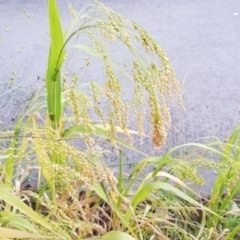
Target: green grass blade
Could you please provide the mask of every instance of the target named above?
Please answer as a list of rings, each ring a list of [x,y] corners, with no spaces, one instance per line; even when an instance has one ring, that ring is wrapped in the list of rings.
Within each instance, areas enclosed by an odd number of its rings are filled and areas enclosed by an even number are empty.
[[[108,194],[108,193],[103,184],[99,184],[93,188],[95,189],[94,190],[98,195],[101,198],[107,203],[108,203],[111,208],[113,211],[119,218],[122,222],[125,227],[129,229],[132,233],[133,234],[134,234],[131,230],[131,228],[129,224],[129,221],[126,221],[126,220],[125,216],[124,216],[116,205],[111,201],[111,197]]]
[[[108,232],[105,236],[100,239],[103,240],[114,240],[112,239],[117,240],[133,240],[135,239],[128,234],[123,232],[117,231],[110,231],[112,232]]]
[[[154,182],[156,183],[152,183],[144,185],[136,194],[132,201],[132,205],[134,208],[141,202],[147,198],[154,190],[159,189],[170,191],[174,193],[178,196],[182,198],[195,205],[203,207],[202,206],[202,205],[175,187],[169,184],[170,183],[160,182]]]
[[[118,189],[120,193],[123,193],[124,187],[124,180],[123,173],[124,175],[123,168],[123,155],[121,150],[120,152],[120,160],[119,167],[118,182]]]
[[[225,239],[238,239],[238,236],[237,238],[233,238],[237,236],[236,235],[240,232],[240,223],[238,223],[236,227],[235,226],[233,230],[232,230],[227,234]]]
[[[20,238],[37,239],[51,239],[52,237],[45,236],[41,235],[37,235],[29,233],[22,231],[12,229],[8,228],[0,227],[0,239],[16,239]]]
[[[18,230],[25,231],[37,234],[37,230],[35,228],[28,220],[17,214],[13,212],[7,211],[0,211],[0,224],[2,227],[6,227],[7,226]]]
[[[218,150],[212,147],[208,146],[204,144],[198,143],[188,143],[186,144],[180,145],[175,147],[171,149],[166,153],[164,157],[171,157],[171,156],[175,151],[185,147],[196,147],[197,149],[201,149],[207,151],[208,151],[217,155],[224,158],[225,154]]]
[[[203,206],[203,205],[192,198],[180,190],[168,183],[162,182],[156,182],[154,183],[150,183],[145,185],[139,190],[137,192],[133,199],[131,204],[134,210],[136,208],[139,203],[143,201],[155,190],[159,189],[172,192],[173,193],[177,196],[195,206],[197,206],[211,213],[216,215],[216,214],[207,208]],[[128,211],[126,219],[129,220],[131,216],[131,211]]]
[[[26,215],[36,222],[44,227],[49,230],[52,231],[52,227],[39,215],[24,203],[18,198],[10,192],[3,187],[0,186],[0,193],[1,191],[0,199],[1,199],[12,206],[18,209],[18,210]]]
[[[84,51],[87,52],[87,53],[99,58],[102,59],[102,56],[98,51],[94,50],[94,49],[82,44],[76,44],[78,45],[73,45],[72,48],[79,49]]]
[[[124,192],[124,195],[127,195],[131,189],[137,181],[140,174],[144,171],[145,167],[147,167],[151,159],[152,158],[146,158],[144,159],[137,164],[129,175],[125,182],[125,188],[126,188]],[[128,187],[127,185],[128,183]]]
[[[64,39],[61,26],[61,23],[57,7],[56,0],[48,0],[49,20],[50,29],[51,43],[49,54],[48,65],[46,77],[47,98],[48,110],[49,117],[52,122],[56,124],[59,120],[61,115],[61,78],[60,74],[61,66],[63,61],[64,53],[63,54]]]
[[[239,145],[240,141],[239,142],[240,131],[240,127],[237,127],[233,132],[230,137],[228,141],[224,150],[225,155],[221,160],[221,162],[226,162],[234,149],[235,148]],[[237,160],[239,159],[235,157],[239,155],[239,150],[237,150],[238,148],[236,149],[237,153],[234,154],[234,158]]]

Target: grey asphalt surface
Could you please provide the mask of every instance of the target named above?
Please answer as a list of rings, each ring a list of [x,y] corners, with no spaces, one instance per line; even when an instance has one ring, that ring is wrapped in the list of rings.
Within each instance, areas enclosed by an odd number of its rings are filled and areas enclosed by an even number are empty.
[[[183,98],[186,111],[176,106],[172,108],[173,128],[169,134],[167,145],[165,149],[172,146],[193,141],[205,136],[214,136],[225,139],[229,136],[234,127],[238,125],[240,116],[240,4],[239,0],[203,0],[199,1],[185,0],[147,0],[103,0],[102,2],[124,16],[138,23],[146,29],[166,51],[181,83],[183,90]],[[8,104],[14,100],[5,93],[7,88],[2,85],[9,82],[13,72],[16,72],[15,83],[24,86],[23,92],[17,91],[14,96],[18,99],[37,87],[45,84],[41,80],[45,75],[49,43],[47,14],[46,1],[25,0],[0,0],[0,35],[2,39],[0,43],[0,73],[0,119],[6,124],[16,117],[20,108],[18,104]],[[59,6],[65,28],[70,20],[67,11],[67,1],[61,0]],[[82,1],[72,0],[71,2],[76,9],[80,9]],[[29,18],[21,12],[22,8],[35,15]],[[16,21],[30,22],[34,25],[16,23]],[[145,145],[143,150],[150,151],[151,145]],[[207,181],[212,182],[212,176],[207,176]],[[23,105],[27,100],[24,98]]]

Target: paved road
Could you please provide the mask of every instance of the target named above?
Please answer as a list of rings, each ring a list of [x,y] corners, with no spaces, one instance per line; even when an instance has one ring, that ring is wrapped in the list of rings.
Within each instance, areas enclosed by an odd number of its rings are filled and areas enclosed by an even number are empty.
[[[240,84],[240,4],[239,0],[203,0],[199,1],[185,0],[147,0],[103,0],[102,2],[127,17],[137,22],[148,30],[151,34],[167,52],[183,87],[186,112],[176,106],[172,108],[173,125],[177,130],[170,133],[167,146],[185,143],[201,137],[213,135],[225,139],[239,122],[240,116],[240,98],[239,94]],[[0,34],[3,38],[0,44],[1,51],[0,56],[0,67],[1,71],[0,80],[1,84],[8,82],[14,70],[16,72],[15,83],[25,86],[22,90],[28,92],[27,88],[44,85],[41,80],[37,80],[37,76],[44,77],[48,49],[49,39],[46,33],[48,31],[46,1],[0,0]],[[18,105],[8,105],[7,110],[0,111],[0,117],[5,123],[17,115]],[[31,23],[39,26],[39,30],[33,25],[12,23],[16,21],[24,21],[29,23],[29,19],[20,10],[25,9],[35,15],[31,18]],[[66,0],[60,0],[60,9],[66,26],[69,19],[66,9]],[[10,102],[7,95],[1,96],[2,107]],[[77,9],[81,8],[81,1],[71,0],[73,6]],[[7,89],[0,86],[0,95]],[[17,98],[24,93],[19,91],[15,93]],[[150,146],[144,147],[150,150]]]

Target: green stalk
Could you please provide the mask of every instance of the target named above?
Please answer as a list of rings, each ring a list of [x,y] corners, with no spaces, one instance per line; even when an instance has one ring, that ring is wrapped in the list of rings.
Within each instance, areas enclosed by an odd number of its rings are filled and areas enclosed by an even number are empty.
[[[46,76],[47,99],[48,111],[48,116],[51,121],[51,125],[55,130],[61,115],[61,74],[60,72],[64,57],[64,53],[62,49],[64,45],[64,39],[58,10],[56,0],[48,0],[49,19],[51,42],[49,53],[48,66]]]

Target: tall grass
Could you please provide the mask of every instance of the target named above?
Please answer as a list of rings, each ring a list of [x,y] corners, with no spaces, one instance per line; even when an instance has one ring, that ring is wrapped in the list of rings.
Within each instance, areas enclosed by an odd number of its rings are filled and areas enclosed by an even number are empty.
[[[164,51],[147,32],[135,23],[128,20],[97,2],[88,5],[78,14],[69,4],[69,10],[74,20],[67,30],[63,32],[56,1],[48,0],[50,36],[50,45],[46,75],[46,101],[47,109],[38,107],[36,103],[19,117],[11,133],[12,137],[8,147],[1,150],[1,160],[6,161],[1,165],[0,186],[0,238],[8,239],[17,238],[84,239],[198,239],[237,239],[240,227],[236,197],[239,190],[239,127],[235,130],[227,143],[215,142],[205,144],[193,143],[174,147],[160,157],[149,156],[134,147],[133,135],[144,138],[144,113],[148,112],[148,117],[152,126],[152,140],[154,147],[159,148],[165,143],[170,121],[168,101],[177,98],[181,105],[181,92],[173,70]],[[86,54],[81,70],[84,70],[91,65],[90,57],[99,60],[104,68],[104,84],[93,82],[87,84],[89,92],[83,92],[78,84],[79,77],[78,73],[65,72],[64,65],[68,59],[68,54],[73,50]],[[200,168],[215,170],[218,174],[210,195],[204,196],[193,189],[191,184],[204,185],[204,180],[199,171]],[[100,143],[106,142],[115,149],[119,162],[116,175],[102,160],[108,152]],[[113,42],[118,48],[121,44],[132,56],[128,69],[110,54]],[[142,156],[128,174],[124,172],[124,152],[126,148],[136,152]],[[133,83],[133,95],[129,102],[122,100],[122,78]],[[23,183],[32,171],[37,171],[37,186],[23,187]],[[137,127],[133,130],[129,129],[129,116],[133,117]],[[99,100],[104,100],[110,108],[102,108]],[[189,155],[183,156],[182,152],[187,148]],[[20,168],[26,168],[21,174],[17,174]],[[72,137],[79,142],[72,145]],[[90,111],[97,118],[93,120]],[[144,112],[147,102],[148,111]],[[2,132],[4,136],[10,133]],[[146,175],[146,169],[151,169]]]

